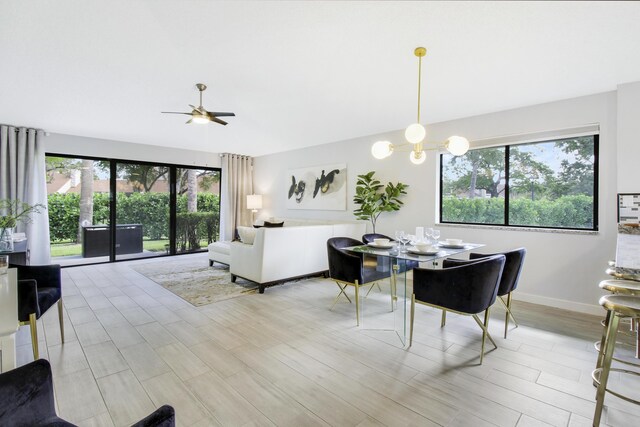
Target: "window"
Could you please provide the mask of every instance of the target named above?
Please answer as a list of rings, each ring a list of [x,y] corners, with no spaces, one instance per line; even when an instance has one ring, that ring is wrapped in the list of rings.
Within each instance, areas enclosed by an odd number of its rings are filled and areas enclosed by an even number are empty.
[[[440,192],[440,223],[452,223],[496,225],[565,229],[597,230],[597,207],[598,135],[593,135],[495,147],[474,149],[459,158],[449,154],[441,154]]]
[[[109,159],[70,157],[64,155],[46,154],[51,256],[54,262],[64,265],[71,265],[160,256],[206,250],[208,244],[219,238],[220,169],[204,168]],[[115,223],[115,231],[109,225]]]

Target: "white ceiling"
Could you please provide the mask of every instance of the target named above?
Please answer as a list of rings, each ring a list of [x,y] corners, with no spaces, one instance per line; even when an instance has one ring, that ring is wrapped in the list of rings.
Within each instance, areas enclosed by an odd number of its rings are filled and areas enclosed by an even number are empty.
[[[326,2],[221,2],[200,0],[58,1],[3,0],[0,5],[0,123],[38,127],[53,132],[207,151],[260,155],[404,128],[416,118],[417,59],[412,54],[416,46],[428,47],[423,69],[423,123],[430,123],[616,89],[617,84],[640,80],[640,3],[636,2]],[[187,104],[197,104],[196,81],[208,84],[203,103],[208,110],[236,112],[227,125],[184,125],[188,116],[164,115],[159,111],[189,111]]]

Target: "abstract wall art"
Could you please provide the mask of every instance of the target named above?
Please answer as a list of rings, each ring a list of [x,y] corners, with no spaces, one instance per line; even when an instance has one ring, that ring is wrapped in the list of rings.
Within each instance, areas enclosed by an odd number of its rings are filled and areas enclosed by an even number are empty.
[[[288,209],[328,210],[346,210],[347,205],[346,182],[346,164],[332,164],[326,165],[288,170],[286,186],[287,206]]]

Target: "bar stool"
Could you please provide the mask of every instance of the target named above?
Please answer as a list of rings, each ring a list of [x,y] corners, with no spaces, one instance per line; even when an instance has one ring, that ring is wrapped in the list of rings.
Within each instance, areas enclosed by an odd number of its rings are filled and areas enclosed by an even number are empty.
[[[616,279],[607,279],[609,280],[604,280],[599,283],[599,287],[604,290],[611,292],[613,294],[625,295],[640,296],[640,282],[630,280]],[[635,357],[640,359],[640,331],[639,327],[640,319],[630,319],[631,323],[631,330],[636,336],[636,352]],[[613,360],[632,365],[639,366],[639,365],[614,357]],[[596,351],[600,351],[599,342],[597,341],[595,344]],[[606,318],[602,323],[605,328],[607,327]]]
[[[625,295],[605,295],[598,301],[607,311],[606,320],[607,328],[603,334],[600,346],[601,350],[599,354],[596,368],[592,373],[592,377],[594,381],[598,386],[596,397],[596,405],[593,422],[593,426],[599,426],[604,404],[605,392],[608,392],[622,399],[635,404],[640,404],[640,401],[628,397],[607,388],[607,383],[610,371],[619,372],[625,374],[640,376],[639,372],[631,371],[623,369],[612,369],[611,365],[615,348],[617,331],[620,318],[625,317],[636,319],[640,317],[640,297]]]

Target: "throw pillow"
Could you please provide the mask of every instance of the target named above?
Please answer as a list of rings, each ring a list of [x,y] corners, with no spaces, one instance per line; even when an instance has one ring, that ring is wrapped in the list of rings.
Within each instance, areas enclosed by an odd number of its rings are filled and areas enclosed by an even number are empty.
[[[241,241],[245,244],[253,245],[257,231],[258,230],[251,227],[240,226],[236,228]]]
[[[264,223],[264,227],[267,228],[274,228],[283,227],[284,221],[278,223],[266,221]]]

